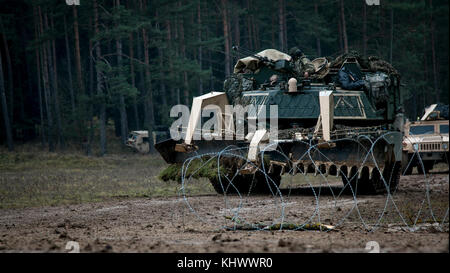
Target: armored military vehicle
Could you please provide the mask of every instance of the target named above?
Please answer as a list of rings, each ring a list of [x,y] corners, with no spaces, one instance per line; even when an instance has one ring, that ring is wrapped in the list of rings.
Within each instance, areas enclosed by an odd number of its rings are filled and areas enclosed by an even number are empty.
[[[449,152],[449,131],[448,106],[433,104],[425,109],[425,112],[420,121],[408,122],[405,124],[403,146],[403,155],[402,172],[406,175],[412,174],[413,168],[417,168],[417,172],[420,174],[428,173],[436,163],[443,162],[448,164]]]
[[[274,49],[267,49],[256,54],[250,54],[236,63],[233,74],[225,80],[223,92],[213,92],[194,98],[184,139],[178,140],[170,139],[156,144],[155,147],[170,166],[162,176],[167,180],[179,178],[184,161],[188,161],[194,166],[205,166],[189,161],[194,157],[206,163],[209,158],[220,155],[220,167],[206,166],[213,171],[196,170],[194,177],[207,176],[218,193],[276,193],[283,174],[307,174],[340,176],[347,189],[355,193],[378,193],[397,188],[401,169],[402,149],[402,116],[400,112],[400,75],[390,64],[376,57],[363,58],[355,51],[333,58],[319,58],[312,61],[316,72],[306,76],[295,70],[291,56]],[[202,110],[214,104],[222,123],[214,138],[201,133]],[[239,120],[236,114],[227,114],[226,108],[228,104],[250,107],[244,118],[245,130],[239,130]],[[352,79],[356,77],[365,82],[364,89],[344,90],[340,78],[343,72]],[[264,116],[265,126],[249,129],[260,116]],[[269,127],[277,121],[278,137],[274,139],[270,137],[273,132]],[[277,119],[270,119],[271,106],[277,105]],[[185,169],[184,174],[191,174]]]

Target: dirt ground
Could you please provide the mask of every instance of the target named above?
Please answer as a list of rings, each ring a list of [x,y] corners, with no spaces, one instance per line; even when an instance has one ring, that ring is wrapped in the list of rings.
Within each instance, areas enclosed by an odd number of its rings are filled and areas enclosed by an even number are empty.
[[[71,205],[8,209],[0,209],[0,252],[68,252],[65,245],[70,241],[78,242],[80,252],[367,252],[366,245],[369,241],[377,241],[381,252],[449,252],[449,227],[448,223],[449,181],[448,173],[436,173],[426,180],[422,175],[402,176],[399,187],[394,195],[357,196],[356,201],[351,194],[339,194],[342,189],[340,184],[322,185],[281,190],[282,196],[224,196],[212,194],[189,196],[138,198],[119,198],[107,201]],[[335,226],[332,231],[306,230],[227,230],[223,227],[238,227],[246,223],[279,223],[281,219],[289,224],[320,223]]]

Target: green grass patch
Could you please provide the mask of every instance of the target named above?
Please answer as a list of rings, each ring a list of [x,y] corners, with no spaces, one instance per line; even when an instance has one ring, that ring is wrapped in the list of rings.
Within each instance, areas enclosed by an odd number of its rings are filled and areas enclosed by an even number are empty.
[[[189,165],[185,165],[185,177],[187,178],[191,177],[195,179],[204,178],[212,179],[217,178],[219,174],[224,174],[227,169],[225,166],[227,164],[223,161],[221,161],[219,172],[217,165],[217,159],[214,158],[210,160],[206,158],[201,159],[199,158],[191,161]],[[172,164],[165,169],[159,174],[159,178],[164,181],[174,181],[181,182],[183,164]]]
[[[0,151],[0,209],[63,205],[103,201],[120,198],[155,197],[179,196],[180,192],[180,185],[176,182],[170,181],[166,182],[159,179],[158,175],[167,165],[159,155],[142,155],[133,153],[113,154],[102,157],[89,157],[77,152],[65,153],[52,153],[33,150],[13,152]],[[190,194],[209,194],[214,192],[209,184],[201,181],[193,180],[185,190]]]

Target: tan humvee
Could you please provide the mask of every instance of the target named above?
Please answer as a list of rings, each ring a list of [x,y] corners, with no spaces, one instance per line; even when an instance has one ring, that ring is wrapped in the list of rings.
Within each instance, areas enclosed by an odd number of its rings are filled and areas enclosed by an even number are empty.
[[[150,147],[149,139],[148,135],[148,131],[132,131],[129,136],[126,145],[132,148],[136,151],[143,154],[149,153]]]
[[[434,110],[437,105],[435,104],[427,108],[424,115],[420,121],[412,122],[406,122],[405,125],[403,144],[403,161],[402,159],[403,174],[407,175],[411,174],[414,167],[416,167],[419,174],[427,173],[432,169],[434,164],[440,162],[444,162],[448,163],[449,149],[449,120],[440,119],[439,112]]]
[[[160,125],[157,129],[160,128],[158,131],[153,131],[150,139],[147,130],[138,131],[134,131],[130,132],[126,145],[130,147],[136,151],[142,154],[146,154],[152,151],[150,145],[154,145],[160,141],[168,138],[169,132],[163,128],[162,130]]]

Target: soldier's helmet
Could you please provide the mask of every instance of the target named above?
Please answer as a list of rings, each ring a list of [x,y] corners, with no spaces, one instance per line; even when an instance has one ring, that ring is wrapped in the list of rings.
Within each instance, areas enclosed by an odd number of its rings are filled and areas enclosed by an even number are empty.
[[[303,55],[303,52],[297,47],[292,47],[289,51],[289,55],[293,58],[297,58]]]

